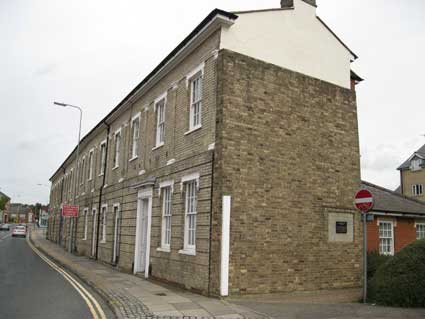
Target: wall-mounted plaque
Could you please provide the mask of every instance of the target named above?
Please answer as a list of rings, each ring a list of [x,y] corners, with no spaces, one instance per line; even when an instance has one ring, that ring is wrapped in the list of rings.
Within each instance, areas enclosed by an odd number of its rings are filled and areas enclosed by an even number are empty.
[[[347,234],[347,222],[337,221],[336,224],[336,233],[339,234]]]

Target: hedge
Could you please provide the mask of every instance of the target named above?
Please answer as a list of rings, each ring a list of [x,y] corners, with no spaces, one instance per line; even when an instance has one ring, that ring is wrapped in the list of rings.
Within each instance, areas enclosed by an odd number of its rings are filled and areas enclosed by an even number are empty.
[[[381,305],[403,307],[425,307],[425,238],[414,242],[407,246],[393,257],[379,267],[373,277],[370,281],[368,287],[368,300]]]

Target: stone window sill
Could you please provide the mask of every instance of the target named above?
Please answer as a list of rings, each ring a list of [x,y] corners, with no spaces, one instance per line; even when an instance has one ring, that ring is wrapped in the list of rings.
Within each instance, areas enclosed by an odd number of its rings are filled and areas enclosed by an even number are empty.
[[[192,250],[186,249],[182,249],[181,251],[180,249],[178,253],[180,254],[192,256],[196,256],[196,251],[191,249]]]
[[[192,128],[188,131],[184,133],[184,135],[188,135],[192,133],[201,129],[202,127],[202,125],[198,125]]]
[[[152,151],[156,150],[162,147],[162,145],[163,147],[165,143],[163,142],[161,143],[153,148],[152,147]]]
[[[170,248],[162,247],[158,247],[156,250],[160,252],[170,253],[171,252]]]

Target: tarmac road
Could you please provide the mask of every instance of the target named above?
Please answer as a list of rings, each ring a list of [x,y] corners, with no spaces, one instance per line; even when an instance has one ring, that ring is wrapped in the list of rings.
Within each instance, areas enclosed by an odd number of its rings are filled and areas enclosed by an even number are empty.
[[[0,236],[0,318],[15,319],[83,319],[94,318],[99,319],[114,318],[111,311],[95,293],[64,270],[54,264],[38,251],[34,251],[29,242],[24,238],[13,238],[10,232],[1,231]]]

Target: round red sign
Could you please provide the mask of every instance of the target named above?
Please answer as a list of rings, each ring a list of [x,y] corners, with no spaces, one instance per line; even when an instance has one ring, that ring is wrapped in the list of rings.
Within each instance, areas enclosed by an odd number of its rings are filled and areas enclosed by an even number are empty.
[[[365,213],[371,210],[374,204],[373,196],[371,192],[365,189],[358,191],[355,196],[355,200],[354,202],[357,209]]]

